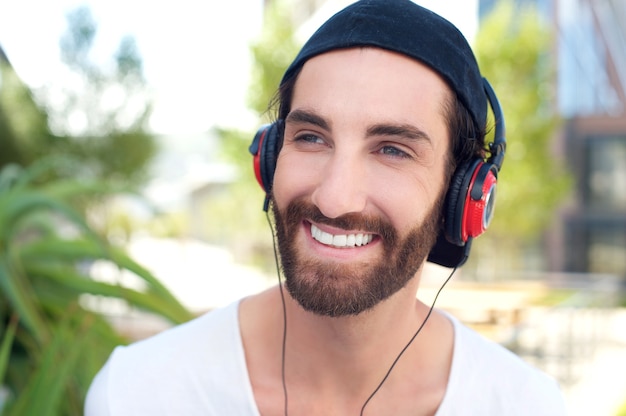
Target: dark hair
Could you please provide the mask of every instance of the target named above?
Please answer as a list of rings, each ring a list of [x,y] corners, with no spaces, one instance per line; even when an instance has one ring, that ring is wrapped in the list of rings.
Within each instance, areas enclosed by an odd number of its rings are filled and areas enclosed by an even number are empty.
[[[453,158],[449,162],[450,176],[457,167],[467,163],[477,158],[484,159],[487,151],[487,147],[485,142],[486,128],[482,128],[476,125],[465,105],[455,95],[451,94],[444,104],[444,111],[447,117],[448,129],[451,139],[450,154]]]
[[[446,115],[451,142],[449,157],[446,166],[446,182],[450,180],[457,167],[469,162],[477,157],[484,160],[487,149],[485,142],[486,129],[476,126],[467,108],[454,93],[451,91],[443,105],[443,110]],[[275,119],[284,120],[290,112],[294,88],[301,68],[288,79],[284,79],[270,104],[270,108],[276,109]],[[278,150],[282,147],[283,132],[280,132],[280,143],[278,143]]]

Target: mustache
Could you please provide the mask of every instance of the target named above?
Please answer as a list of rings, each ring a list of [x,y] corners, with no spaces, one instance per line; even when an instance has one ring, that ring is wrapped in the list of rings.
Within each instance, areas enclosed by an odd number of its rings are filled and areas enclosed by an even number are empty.
[[[287,207],[284,214],[284,221],[286,226],[298,224],[305,220],[346,230],[355,230],[364,231],[379,235],[386,244],[394,244],[398,237],[395,229],[389,222],[378,216],[365,215],[357,213],[347,213],[335,218],[326,217],[314,204],[302,198],[292,201]]]

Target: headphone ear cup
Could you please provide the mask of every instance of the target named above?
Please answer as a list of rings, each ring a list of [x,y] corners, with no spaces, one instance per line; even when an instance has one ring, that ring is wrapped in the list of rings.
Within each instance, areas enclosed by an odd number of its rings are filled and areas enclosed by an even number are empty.
[[[268,129],[265,139],[261,148],[261,175],[263,182],[263,188],[268,194],[272,188],[274,174],[276,167],[276,162],[280,143],[282,136],[282,124],[279,122],[272,123]]]
[[[452,179],[448,192],[445,225],[446,238],[452,243],[461,246],[471,238],[477,237],[486,230],[493,216],[495,200],[495,195],[497,180],[497,166],[476,159],[474,162],[463,166],[457,171]]]
[[[282,131],[282,123],[278,121],[274,123],[262,126],[257,132],[249,149],[250,153],[253,155],[253,167],[257,181],[265,192],[268,193],[271,191],[278,152],[280,146]]]
[[[457,168],[450,182],[446,198],[446,203],[444,225],[445,235],[448,241],[456,245],[461,246],[465,243],[462,238],[462,229],[463,213],[465,197],[472,175],[467,172],[473,172],[474,168],[481,161],[475,161],[472,163],[465,163]]]
[[[462,229],[462,236],[465,242],[469,238],[474,238],[479,236],[486,230],[490,223],[494,213],[497,179],[497,167],[490,163],[480,163],[476,170],[472,178],[464,206]]]

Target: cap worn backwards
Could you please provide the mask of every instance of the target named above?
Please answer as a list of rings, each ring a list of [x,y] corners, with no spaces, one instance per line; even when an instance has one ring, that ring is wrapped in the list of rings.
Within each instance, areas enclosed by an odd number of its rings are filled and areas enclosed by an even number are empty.
[[[477,128],[482,130],[485,126],[487,114],[487,101],[483,87],[482,78],[474,55],[466,39],[454,25],[440,16],[408,0],[361,0],[340,11],[323,24],[312,36],[303,47],[284,75],[281,84],[295,76],[307,60],[317,55],[336,49],[364,46],[373,46],[407,55],[429,66],[445,80],[469,111]]]

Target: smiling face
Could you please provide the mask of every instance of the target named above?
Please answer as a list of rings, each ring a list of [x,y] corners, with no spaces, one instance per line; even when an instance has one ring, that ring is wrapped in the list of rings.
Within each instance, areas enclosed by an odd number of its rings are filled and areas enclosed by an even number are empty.
[[[445,115],[445,104],[450,92],[444,81],[429,68],[405,56],[374,48],[361,48],[335,51],[316,56],[305,63],[295,84],[289,113],[285,119],[284,141],[277,162],[273,185],[273,206],[282,265],[289,293],[307,310],[330,317],[356,314],[373,307],[405,286],[420,268],[434,243],[439,229],[443,199],[446,189],[449,140]]]

